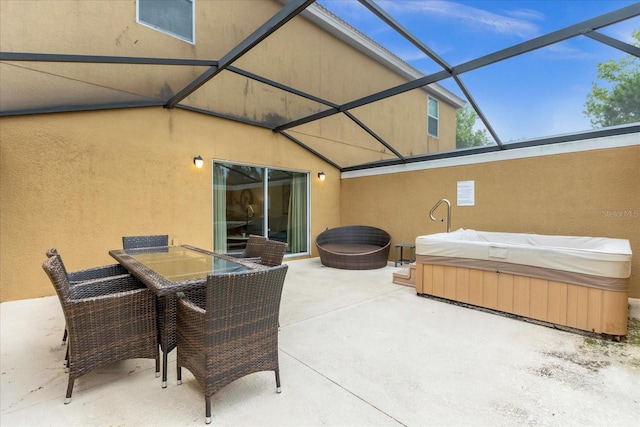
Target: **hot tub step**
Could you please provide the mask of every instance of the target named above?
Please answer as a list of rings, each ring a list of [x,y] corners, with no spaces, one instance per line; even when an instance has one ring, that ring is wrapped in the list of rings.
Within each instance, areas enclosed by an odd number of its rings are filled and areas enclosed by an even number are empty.
[[[409,268],[398,271],[393,273],[393,283],[405,286],[415,287],[416,269],[416,263],[414,262],[409,264]]]

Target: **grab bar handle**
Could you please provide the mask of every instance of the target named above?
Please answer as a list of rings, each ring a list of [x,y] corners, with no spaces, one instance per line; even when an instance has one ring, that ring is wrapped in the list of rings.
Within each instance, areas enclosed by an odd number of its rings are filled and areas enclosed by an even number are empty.
[[[431,220],[436,221],[444,222],[444,219],[438,219],[433,216],[434,212],[438,207],[441,203],[446,203],[447,207],[447,233],[451,232],[450,231],[451,217],[451,204],[449,200],[447,199],[441,199],[434,205],[429,214]]]

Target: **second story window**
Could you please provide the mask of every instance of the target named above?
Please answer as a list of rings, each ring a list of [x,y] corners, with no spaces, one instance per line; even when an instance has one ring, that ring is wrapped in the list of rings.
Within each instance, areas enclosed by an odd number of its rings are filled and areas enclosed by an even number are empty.
[[[438,130],[439,112],[439,103],[437,99],[428,96],[428,135],[436,137],[440,136],[439,135]]]
[[[195,0],[137,0],[137,22],[155,29],[193,44],[195,44]]]

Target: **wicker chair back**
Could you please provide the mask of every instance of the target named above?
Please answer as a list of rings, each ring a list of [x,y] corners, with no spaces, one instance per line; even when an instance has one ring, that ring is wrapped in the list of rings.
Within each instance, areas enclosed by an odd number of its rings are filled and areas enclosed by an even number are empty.
[[[268,239],[266,237],[257,235],[250,235],[247,241],[243,257],[248,258],[255,258],[260,257],[262,252],[263,246]]]
[[[123,248],[126,249],[142,248],[147,247],[153,247],[168,246],[168,235],[146,235],[144,236],[123,236]]]
[[[276,266],[281,265],[287,248],[287,244],[283,242],[272,240],[268,240],[263,246],[262,251],[260,257],[260,263],[264,265],[271,266]]]

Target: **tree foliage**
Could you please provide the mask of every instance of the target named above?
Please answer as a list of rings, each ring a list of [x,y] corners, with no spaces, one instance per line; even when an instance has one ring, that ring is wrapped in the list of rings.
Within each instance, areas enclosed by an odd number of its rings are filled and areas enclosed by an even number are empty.
[[[607,82],[609,87],[597,85],[596,81],[592,83],[592,90],[587,96],[584,113],[590,120],[592,127],[605,127],[636,122],[640,121],[640,61],[636,56],[628,55],[617,61],[611,60],[597,64],[598,78]],[[632,33],[635,40],[634,45],[640,48],[640,29]]]
[[[456,113],[456,148],[466,148],[487,145],[491,143],[491,139],[488,135],[486,129],[478,129],[474,130],[473,128],[478,116],[476,112],[468,106],[458,109]]]

